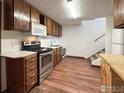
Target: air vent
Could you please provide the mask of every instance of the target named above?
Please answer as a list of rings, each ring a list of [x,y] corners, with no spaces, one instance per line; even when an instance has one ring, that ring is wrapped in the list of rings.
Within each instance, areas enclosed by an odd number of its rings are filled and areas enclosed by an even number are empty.
[[[67,0],[67,2],[72,2],[72,0]]]

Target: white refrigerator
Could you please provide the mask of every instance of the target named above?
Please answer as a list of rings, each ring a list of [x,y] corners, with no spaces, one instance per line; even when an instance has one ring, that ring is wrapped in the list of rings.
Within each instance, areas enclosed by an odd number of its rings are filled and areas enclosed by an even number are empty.
[[[124,30],[122,29],[114,29],[112,32],[112,43],[111,54],[118,55],[123,55],[124,53]]]

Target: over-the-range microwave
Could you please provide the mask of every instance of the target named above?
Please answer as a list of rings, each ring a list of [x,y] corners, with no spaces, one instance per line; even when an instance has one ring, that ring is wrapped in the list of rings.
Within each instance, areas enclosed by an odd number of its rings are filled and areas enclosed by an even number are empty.
[[[31,22],[31,34],[37,36],[47,36],[46,26],[35,22]]]

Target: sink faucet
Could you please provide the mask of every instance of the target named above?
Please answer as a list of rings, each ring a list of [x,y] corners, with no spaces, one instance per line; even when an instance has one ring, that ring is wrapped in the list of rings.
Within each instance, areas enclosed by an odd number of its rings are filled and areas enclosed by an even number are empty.
[[[51,46],[55,44],[56,40],[55,42],[55,38],[51,38],[50,46],[51,44]]]

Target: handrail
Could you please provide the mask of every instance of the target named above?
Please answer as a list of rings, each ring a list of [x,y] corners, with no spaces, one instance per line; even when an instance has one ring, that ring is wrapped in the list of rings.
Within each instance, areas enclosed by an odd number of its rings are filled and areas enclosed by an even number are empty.
[[[96,39],[95,38],[95,42],[102,38],[104,35],[105,37],[105,33],[103,34]]]

